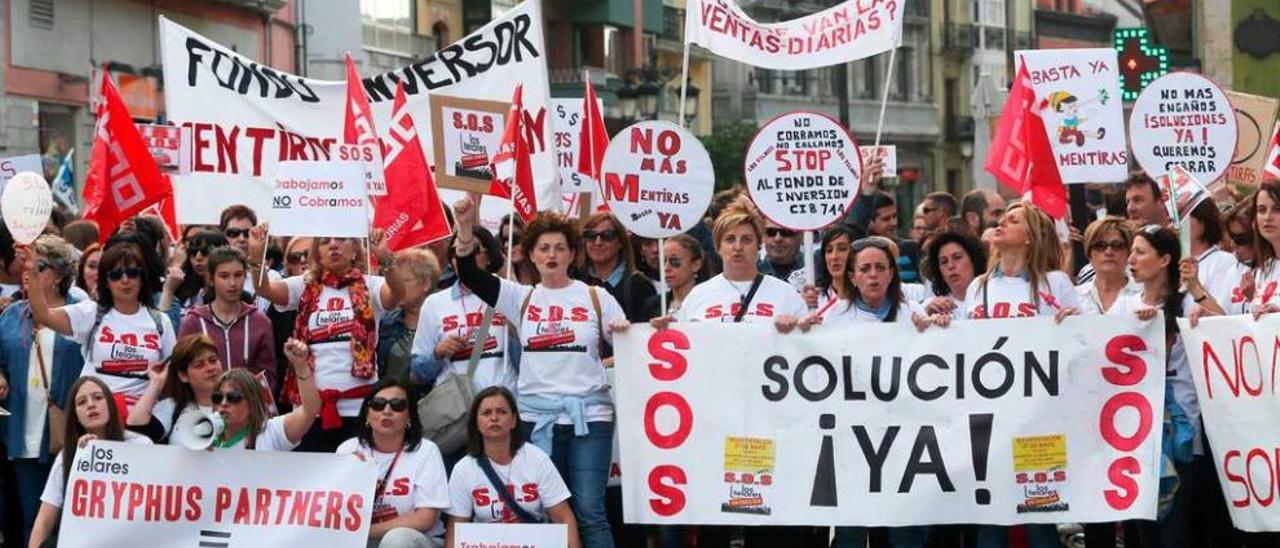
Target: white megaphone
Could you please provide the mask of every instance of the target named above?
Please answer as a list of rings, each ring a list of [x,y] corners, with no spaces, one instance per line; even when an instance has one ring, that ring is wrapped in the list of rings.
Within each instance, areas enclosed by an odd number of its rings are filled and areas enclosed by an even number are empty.
[[[206,450],[222,434],[225,428],[225,420],[221,414],[216,412],[208,412],[198,409],[188,409],[180,414],[173,427],[170,437],[171,444],[179,445],[192,450]]]

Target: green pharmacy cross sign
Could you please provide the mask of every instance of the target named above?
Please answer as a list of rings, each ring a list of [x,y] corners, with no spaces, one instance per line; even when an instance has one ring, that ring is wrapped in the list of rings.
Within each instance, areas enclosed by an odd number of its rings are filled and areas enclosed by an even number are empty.
[[[1117,51],[1120,68],[1122,99],[1126,101],[1134,101],[1147,84],[1169,72],[1169,59],[1167,48],[1151,45],[1149,28],[1126,28],[1114,30],[1114,47]]]

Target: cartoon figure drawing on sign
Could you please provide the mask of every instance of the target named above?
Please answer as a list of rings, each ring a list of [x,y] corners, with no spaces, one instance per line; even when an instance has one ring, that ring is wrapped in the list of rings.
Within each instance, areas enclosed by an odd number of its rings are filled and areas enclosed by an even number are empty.
[[[1059,122],[1058,131],[1059,143],[1068,144],[1074,141],[1077,147],[1083,147],[1086,139],[1086,134],[1079,126],[1088,119],[1081,119],[1080,112],[1081,104],[1076,96],[1064,91],[1057,91],[1049,94],[1046,98],[1049,107],[1062,116]],[[1106,91],[1102,90],[1097,100],[1104,105],[1108,98]],[[1105,136],[1106,128],[1097,128],[1095,139],[1101,139]]]

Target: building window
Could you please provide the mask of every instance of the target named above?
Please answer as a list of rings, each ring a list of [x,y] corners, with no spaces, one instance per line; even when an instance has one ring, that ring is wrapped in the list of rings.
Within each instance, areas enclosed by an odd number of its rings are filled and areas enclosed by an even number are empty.
[[[53,29],[55,19],[54,0],[30,0],[29,7],[29,22],[32,27],[47,29]]]
[[[626,73],[626,66],[624,62],[624,48],[622,32],[617,27],[606,25],[602,27],[603,31],[603,62],[605,70],[616,75],[621,75]]]
[[[366,23],[371,23],[386,28],[401,30],[408,33],[414,31],[413,11],[412,0],[361,0],[360,4],[361,14]]]

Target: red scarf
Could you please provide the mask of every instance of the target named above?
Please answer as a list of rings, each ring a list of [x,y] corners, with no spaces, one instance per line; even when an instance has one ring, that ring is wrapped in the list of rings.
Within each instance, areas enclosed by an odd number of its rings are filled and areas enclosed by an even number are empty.
[[[350,329],[351,354],[352,358],[351,376],[361,379],[372,379],[376,373],[374,358],[377,331],[372,303],[363,273],[354,268],[342,277],[326,272],[320,280],[313,279],[307,283],[301,296],[295,322],[293,337],[312,345],[314,338],[325,340],[333,334],[326,327],[313,333],[309,326],[309,318],[318,310],[320,297],[325,286],[341,289],[348,288],[354,316]],[[295,405],[300,403],[296,379],[291,368],[286,374],[284,393]],[[313,374],[315,369],[314,354],[308,357],[310,368]],[[336,406],[336,401],[326,401],[329,406]]]

